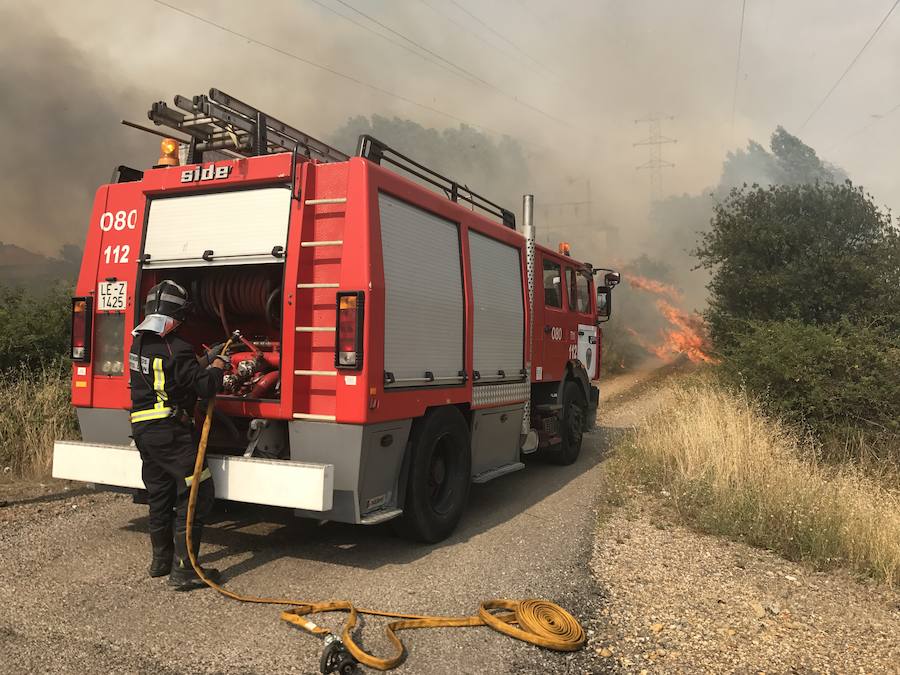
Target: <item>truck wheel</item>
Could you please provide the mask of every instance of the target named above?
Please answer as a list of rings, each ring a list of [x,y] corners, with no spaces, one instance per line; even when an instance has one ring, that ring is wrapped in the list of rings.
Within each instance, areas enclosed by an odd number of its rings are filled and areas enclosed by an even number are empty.
[[[410,450],[411,455],[403,515],[395,521],[395,529],[401,536],[423,542],[435,543],[448,537],[455,528],[464,510],[471,482],[471,460],[468,427],[463,416],[455,407],[445,407],[433,410],[415,424],[411,436]]]
[[[580,453],[582,443],[587,405],[581,388],[574,382],[570,381],[564,386],[562,415],[560,422],[560,435],[562,439],[557,451],[551,454],[551,459],[556,463],[562,465],[570,465],[576,461]]]

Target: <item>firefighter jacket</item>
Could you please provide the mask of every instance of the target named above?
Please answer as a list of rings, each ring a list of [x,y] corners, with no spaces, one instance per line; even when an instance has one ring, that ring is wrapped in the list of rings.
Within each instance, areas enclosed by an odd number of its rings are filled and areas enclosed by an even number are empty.
[[[172,333],[164,337],[148,332],[140,332],[134,339],[129,357],[130,381],[132,404],[130,420],[137,431],[147,423],[156,420],[182,417],[184,413],[192,417],[197,398],[210,399],[220,390],[224,372],[218,368],[207,368],[199,363],[190,344]]]

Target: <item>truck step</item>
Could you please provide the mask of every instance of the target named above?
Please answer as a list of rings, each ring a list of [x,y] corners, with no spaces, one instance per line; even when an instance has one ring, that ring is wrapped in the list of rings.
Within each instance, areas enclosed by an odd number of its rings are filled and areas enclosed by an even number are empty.
[[[516,462],[488,470],[476,475],[472,478],[472,482],[477,484],[484,483],[499,477],[525,468],[525,464],[521,462]]]
[[[395,508],[389,508],[376,511],[360,518],[360,524],[367,525],[375,525],[392,519],[402,514],[402,510]]]

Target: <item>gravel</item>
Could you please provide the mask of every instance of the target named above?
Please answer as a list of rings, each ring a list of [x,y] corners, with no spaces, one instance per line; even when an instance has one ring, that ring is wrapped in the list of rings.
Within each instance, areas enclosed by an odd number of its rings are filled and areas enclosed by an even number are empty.
[[[0,512],[0,641],[3,650],[0,671],[266,673],[317,673],[321,642],[279,620],[279,607],[238,604],[207,589],[186,593],[171,592],[164,580],[146,577],[149,552],[146,509],[123,494],[90,491],[75,485],[67,493],[60,484],[0,484],[0,498],[9,502]],[[476,613],[479,601],[495,598],[543,597],[560,603],[586,625],[605,608],[606,586],[595,582],[589,568],[597,519],[597,472],[608,443],[608,429],[587,434],[579,462],[566,468],[534,461],[524,470],[484,485],[474,485],[467,513],[454,536],[437,546],[416,545],[395,538],[386,526],[368,528],[296,519],[282,510],[233,505],[219,510],[205,537],[201,561],[222,570],[228,588],[247,594],[274,594],[308,600],[349,599],[361,606],[397,611],[456,615]],[[480,627],[402,632],[409,654],[398,673],[605,673],[609,664],[592,649],[573,653],[549,652]],[[361,644],[382,656],[391,652],[378,619],[363,620]],[[330,614],[319,622],[337,630],[343,616]],[[639,380],[616,379],[617,395]],[[613,421],[616,407],[609,405],[602,412]]]
[[[805,565],[789,562],[769,552],[695,532],[670,522],[662,495],[638,495],[608,519],[598,533],[591,567],[595,576],[609,589],[607,602],[594,622],[591,647],[610,666],[626,672],[839,672],[900,673],[900,595],[870,581],[853,578],[845,572],[817,572]]]

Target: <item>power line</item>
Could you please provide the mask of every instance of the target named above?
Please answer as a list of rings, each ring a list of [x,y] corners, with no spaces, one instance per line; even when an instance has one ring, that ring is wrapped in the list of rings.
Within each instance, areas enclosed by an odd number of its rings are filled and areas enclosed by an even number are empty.
[[[735,72],[733,96],[731,116],[731,139],[733,143],[734,125],[736,108],[736,104],[739,85],[739,80],[742,52],[742,45],[744,29],[744,24],[746,4],[746,0],[742,0],[740,24],[738,40],[737,55]]]
[[[504,90],[474,73],[458,65],[374,18],[354,7],[344,0],[335,0],[340,4],[404,40],[472,78],[488,88],[501,94],[519,105],[538,113],[551,120],[569,128],[569,123],[531,104]]]
[[[526,62],[513,53],[499,48],[495,42],[488,40],[431,4],[428,0],[418,0],[433,12],[437,14],[450,23],[465,31],[487,46],[515,61],[521,64],[526,64]],[[530,68],[532,64],[527,64]]]
[[[514,43],[489,25],[484,21],[455,0],[450,0],[451,3],[491,33],[506,43],[523,56],[534,64],[550,73],[555,75],[551,69],[535,59],[529,54],[520,48]]]
[[[452,68],[456,74],[462,74],[471,79],[487,86],[493,86],[475,74],[470,72],[454,63],[430,49],[406,36],[375,18],[367,14],[348,3],[343,0],[334,0],[353,12],[359,15],[424,52],[438,59]]]
[[[500,135],[504,133],[483,125],[478,124],[388,90],[332,68],[318,63],[255,38],[247,34],[232,29],[204,17],[172,5],[162,0],[152,0],[153,2],[246,41],[307,65],[326,72],[355,84],[403,102],[464,124]]]
[[[895,0],[891,7],[861,48],[837,80],[818,104],[809,115],[800,127],[801,132],[809,122],[818,112],[854,66],[860,57],[874,39],[880,30],[900,3],[900,0]]]
[[[425,61],[433,64],[456,76],[461,76],[458,71],[447,66],[436,60],[432,59],[418,51],[381,33],[376,30],[341,13],[319,0],[308,0],[311,2],[352,24],[386,41],[391,44],[401,48]],[[471,81],[471,78],[466,77],[466,79]]]
[[[850,140],[862,134],[892,115],[900,109],[900,102],[886,112],[877,116],[867,124],[827,147],[824,151],[828,152],[841,146]]]

